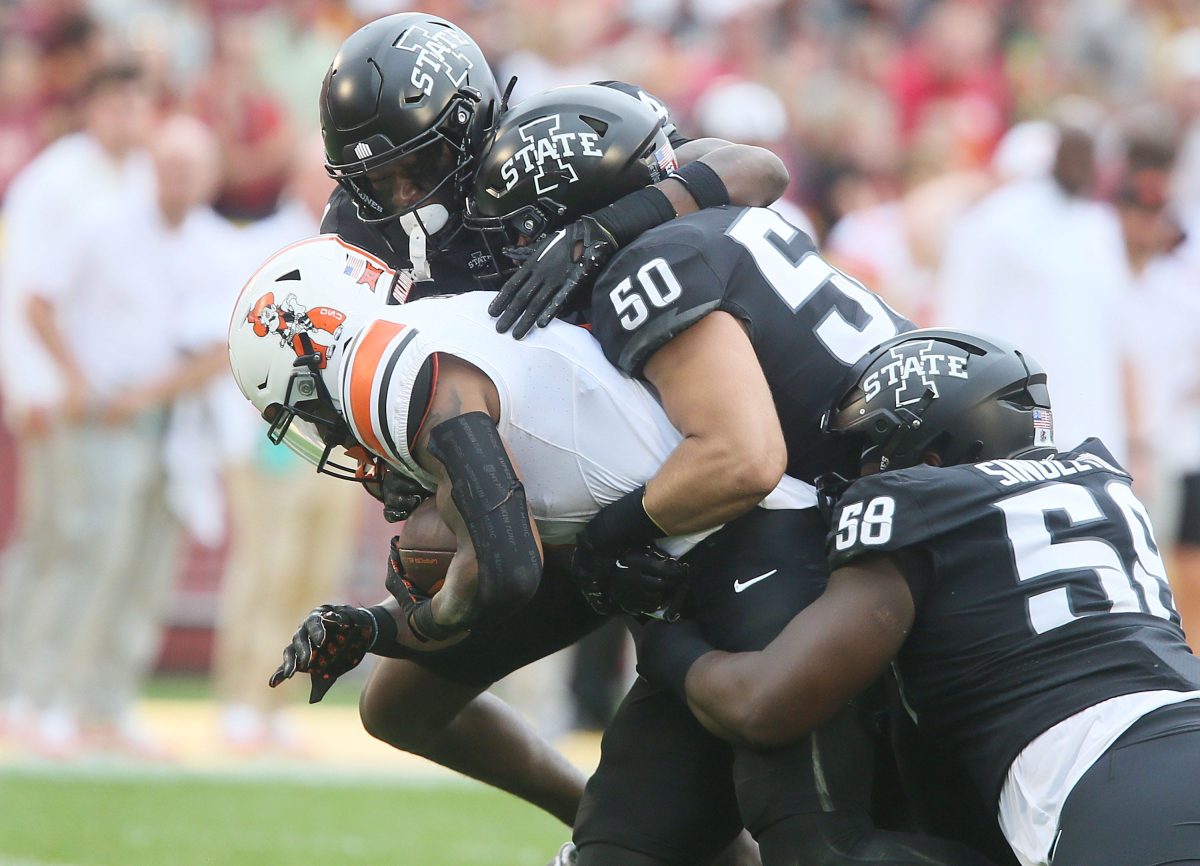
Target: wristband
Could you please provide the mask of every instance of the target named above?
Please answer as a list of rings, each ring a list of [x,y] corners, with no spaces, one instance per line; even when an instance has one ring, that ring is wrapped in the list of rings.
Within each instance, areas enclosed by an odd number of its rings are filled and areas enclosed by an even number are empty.
[[[668,689],[686,702],[686,677],[691,668],[701,656],[713,651],[713,647],[701,636],[698,629],[694,630],[670,625],[655,625],[650,627],[669,629],[669,637],[655,642],[652,659],[646,666],[652,679],[660,685]]]
[[[433,616],[431,601],[426,600],[417,604],[410,612],[408,618],[409,625],[416,637],[423,642],[445,640],[458,634],[461,630],[444,626],[436,622]]]
[[[668,534],[647,514],[643,502],[646,489],[643,485],[614,502],[601,508],[584,529],[587,539],[595,550],[610,553],[617,553],[633,547],[642,547]]]
[[[697,160],[683,166],[669,176],[684,185],[700,209],[721,206],[730,204],[730,198],[726,185],[717,172],[704,162]]]
[[[387,608],[381,605],[377,605],[365,609],[373,619],[375,626],[375,632],[368,650],[380,654],[376,650],[395,644],[398,630],[395,620]]]
[[[612,237],[618,248],[624,247],[645,232],[676,218],[676,213],[665,193],[651,185],[623,196],[615,202],[588,215]]]

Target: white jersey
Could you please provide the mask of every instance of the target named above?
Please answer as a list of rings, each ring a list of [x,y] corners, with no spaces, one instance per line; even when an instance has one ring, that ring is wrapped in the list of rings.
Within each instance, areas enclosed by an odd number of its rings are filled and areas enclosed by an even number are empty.
[[[354,338],[337,374],[342,407],[356,438],[372,451],[431,486],[434,480],[416,464],[409,449],[425,419],[410,417],[414,387],[423,368],[435,353],[453,356],[475,365],[493,381],[500,398],[499,432],[512,454],[541,536],[546,543],[569,543],[601,506],[606,505],[650,479],[682,439],[648,389],[638,381],[625,377],[609,364],[599,346],[586,330],[557,320],[519,341],[498,332],[486,309],[495,294],[476,292],[450,297],[429,298],[386,309]],[[809,507],[815,503],[810,486],[786,477],[765,507]],[[695,543],[700,536],[664,546],[676,554]],[[436,356],[424,374],[436,378]]]

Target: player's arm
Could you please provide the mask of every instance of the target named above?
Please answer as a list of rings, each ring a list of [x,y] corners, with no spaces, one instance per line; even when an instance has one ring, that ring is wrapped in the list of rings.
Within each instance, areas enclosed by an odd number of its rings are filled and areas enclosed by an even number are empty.
[[[639,671],[685,695],[696,717],[716,735],[757,748],[777,748],[789,744],[820,725],[881,675],[906,639],[915,615],[913,598],[905,578],[888,557],[861,559],[834,572],[823,595],[799,614],[763,651],[747,653],[713,652],[693,625],[650,625],[639,652]]]
[[[441,517],[455,534],[457,548],[446,575],[444,586],[434,597],[412,607],[407,620],[418,637],[441,640],[479,624],[504,618],[526,604],[538,588],[542,566],[542,549],[513,460],[495,425],[499,417],[499,398],[492,381],[474,366],[449,356],[442,356],[438,384],[413,452],[417,462],[437,480],[436,504]]]
[[[769,386],[750,341],[740,321],[725,311],[712,312],[655,351],[644,367],[644,378],[656,388],[668,418],[684,438],[656,474],[647,482],[642,506],[664,535],[677,535],[710,528],[737,517],[751,509],[776,487],[784,473],[787,461],[786,447]]]
[[[498,317],[497,331],[511,331],[518,340],[536,325],[544,328],[562,308],[584,296],[598,274],[615,253],[648,230],[699,209],[725,205],[764,206],[780,198],[790,179],[782,160],[765,148],[729,143],[719,139],[699,139],[682,144],[678,156],[681,166],[674,174],[650,186],[635,191],[549,235],[534,246],[528,258],[506,282],[489,308],[489,314]]]

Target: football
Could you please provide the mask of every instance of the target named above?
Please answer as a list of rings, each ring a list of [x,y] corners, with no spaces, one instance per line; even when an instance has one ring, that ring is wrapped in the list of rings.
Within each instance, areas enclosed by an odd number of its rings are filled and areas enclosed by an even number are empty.
[[[456,540],[453,533],[440,518],[432,497],[420,505],[401,526],[398,537],[399,558],[409,581],[428,596],[433,596],[442,586],[456,547]]]

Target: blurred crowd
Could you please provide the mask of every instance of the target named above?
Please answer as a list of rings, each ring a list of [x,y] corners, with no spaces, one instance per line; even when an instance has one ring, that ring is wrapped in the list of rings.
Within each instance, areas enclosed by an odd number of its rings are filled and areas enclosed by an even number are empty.
[[[17,471],[0,480],[0,502],[14,503],[0,586],[0,729],[49,753],[69,754],[99,742],[152,754],[156,746],[133,713],[133,699],[153,662],[188,539],[222,550],[214,666],[225,736],[233,746],[288,745],[280,699],[263,684],[284,641],[307,609],[336,595],[357,555],[356,528],[369,504],[353,487],[317,477],[271,447],[225,373],[223,344],[229,304],[256,264],[278,247],[315,232],[332,182],[323,173],[315,95],[339,43],[366,20],[408,8],[380,0],[14,0],[0,4],[0,400]],[[514,101],[552,86],[606,79],[631,80],[665,101],[683,132],[767,146],[784,158],[792,175],[787,196],[833,261],[920,323],[992,330],[1030,349],[1049,370],[1062,448],[1099,434],[1133,470],[1169,554],[1185,627],[1200,620],[1200,288],[1200,201],[1200,0],[586,0],[432,0],[418,7],[460,24],[486,51],[502,86],[515,75]],[[616,690],[622,642],[610,639],[571,679],[577,702],[564,723],[602,724]]]

